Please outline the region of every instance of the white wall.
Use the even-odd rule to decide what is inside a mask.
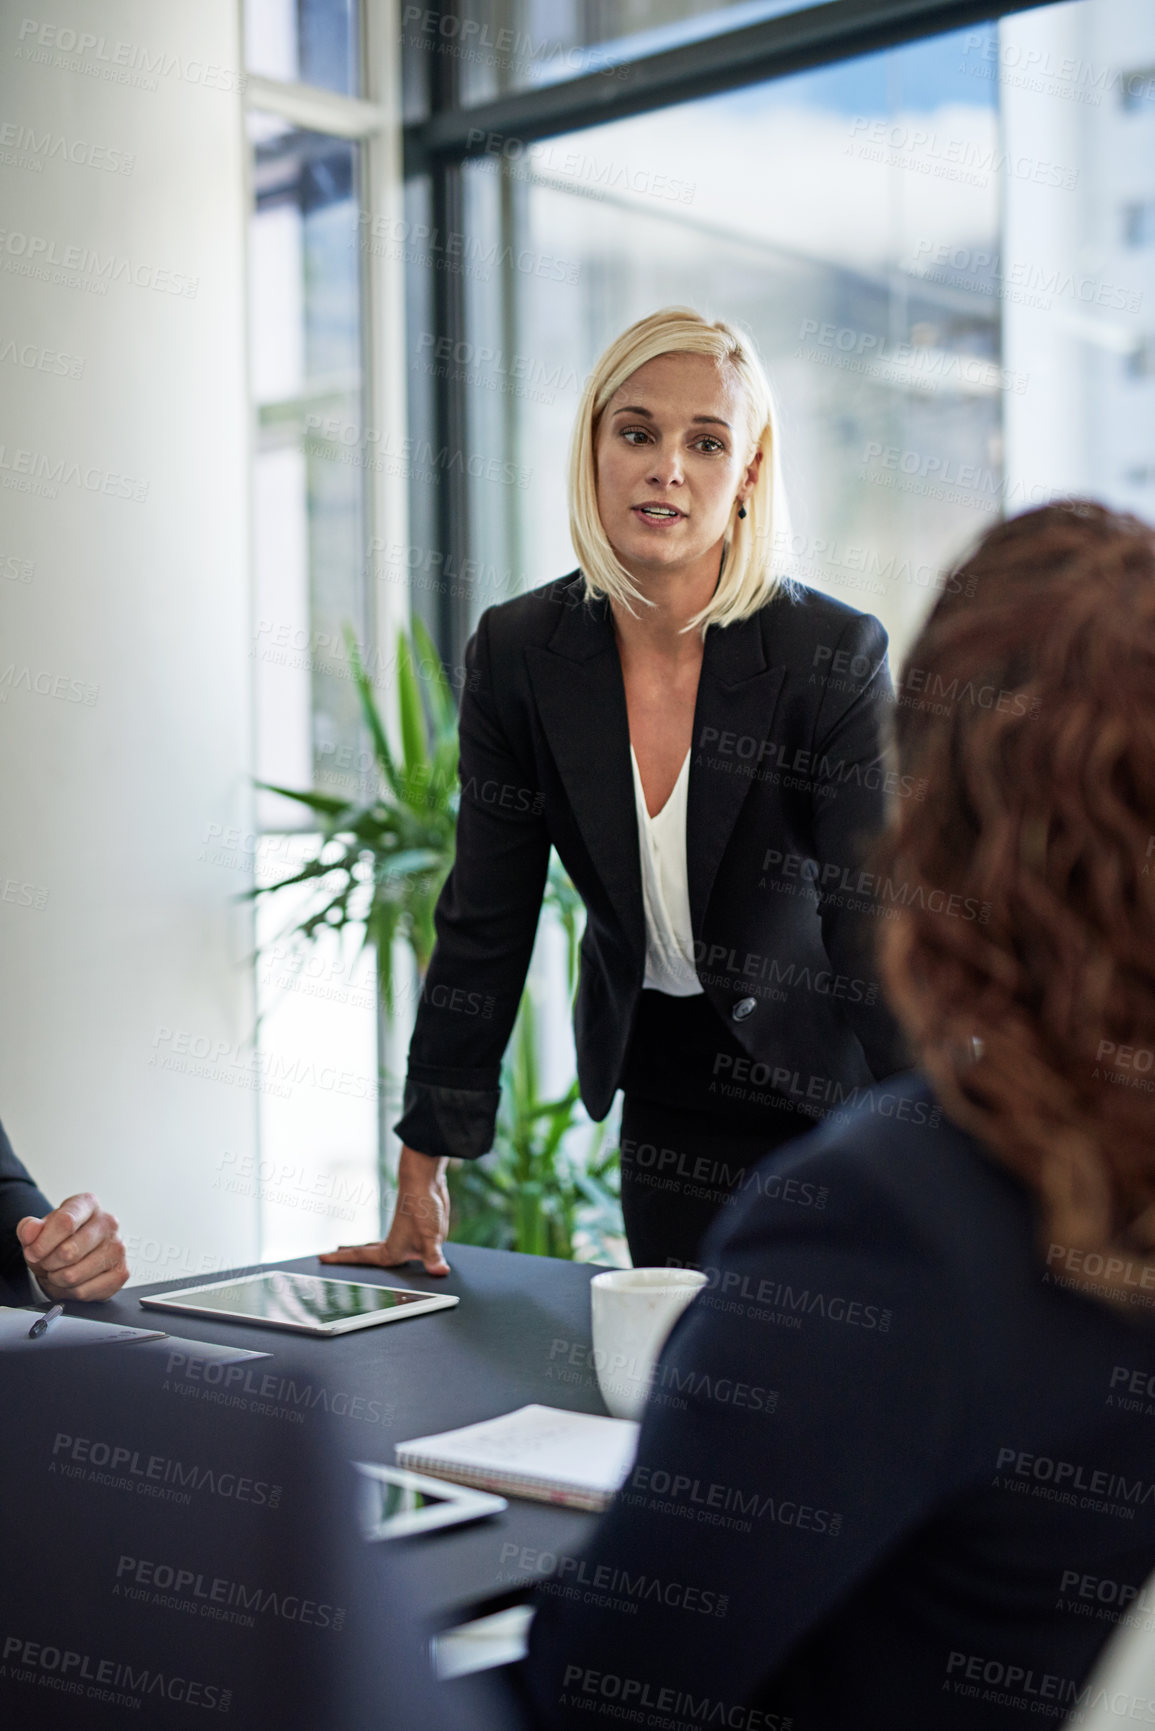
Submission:
[[[211,861],[219,831],[250,831],[250,621],[247,506],[248,430],[244,385],[244,146],[239,87],[238,0],[191,0],[159,7],[146,0],[55,0],[51,9],[10,7],[0,24],[0,120],[36,133],[12,162],[11,129],[0,142],[0,494],[0,1112],[19,1151],[52,1199],[89,1186],[119,1214],[138,1280],[232,1264],[256,1255],[257,1200],[213,1187],[220,1173],[256,1152],[257,1099],[247,1043],[252,1027],[248,912],[235,900],[250,874]],[[22,275],[35,236],[81,270],[54,282]],[[40,461],[65,466],[52,499],[17,487]],[[168,1067],[196,1051],[219,1048],[218,1080]],[[110,474],[148,483],[141,500],[86,490]],[[78,377],[56,375],[55,353],[76,357]],[[115,274],[103,294],[89,291],[111,256]]]

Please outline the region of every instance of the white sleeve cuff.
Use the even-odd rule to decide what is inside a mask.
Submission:
[[[50,1305],[52,1301],[40,1286],[31,1268],[26,1262],[26,1270],[31,1287],[34,1301]]]

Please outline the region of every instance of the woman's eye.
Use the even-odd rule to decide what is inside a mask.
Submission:
[[[698,448],[703,450],[708,454],[713,454],[725,450],[722,442],[712,436],[704,436],[698,443]]]
[[[646,441],[649,437],[648,433],[645,429],[638,427],[623,429],[622,436],[628,443],[633,444]]]

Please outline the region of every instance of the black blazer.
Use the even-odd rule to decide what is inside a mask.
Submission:
[[[687,848],[691,913],[699,980],[751,1059],[744,1075],[730,1054],[719,1063],[719,1105],[728,1086],[740,1090],[746,1105],[767,1087],[818,1113],[905,1063],[904,1043],[880,999],[869,943],[878,904],[861,866],[861,845],[881,821],[887,773],[880,761],[879,730],[893,696],[879,621],[803,586],[791,586],[740,625],[708,629],[696,708],[688,795]],[[644,979],[645,925],[625,692],[608,603],[583,601],[582,577],[575,574],[485,612],[469,646],[460,720],[461,795],[455,864],[437,904],[436,939],[412,1038],[400,1137],[429,1155],[477,1156],[492,1146],[501,1065],[531,955],[552,842],[583,899],[587,914],[574,1019],[581,1096],[592,1118],[604,1118],[620,1081]]]
[[[657,1366],[633,1471],[581,1558],[562,1558],[534,1622],[525,1679],[541,1728],[636,1723],[781,1727],[802,1731],[932,1731],[1059,1722],[1076,1704],[1098,1651],[1122,1617],[1152,1615],[1136,1595],[1155,1565],[1155,1297],[1136,1268],[1130,1306],[1121,1312],[1064,1286],[1065,1250],[1040,1242],[1036,1205],[1027,1191],[940,1111],[918,1072],[876,1090],[846,1124],[829,1123],[755,1170],[742,1201],[713,1228],[702,1255],[711,1283],[678,1323]]]
[[[0,1725],[57,1731],[124,1731],[128,1727],[301,1731],[509,1731],[467,1679],[439,1688],[430,1673],[428,1631],[417,1625],[413,1584],[397,1544],[365,1544],[360,1523],[351,1421],[314,1406],[303,1426],[277,1422],[265,1402],[212,1399],[213,1360],[185,1360],[186,1341],[173,1339],[134,1345],[4,1353],[0,1450],[4,1549],[11,1565],[0,1571],[0,1622],[7,1651],[0,1669]],[[317,1379],[317,1365],[295,1358],[292,1340],[273,1344],[277,1374],[306,1387]]]
[[[14,1228],[27,1215],[42,1217],[53,1207],[39,1190],[28,1172],[15,1154],[6,1133],[0,1123],[0,1303],[25,1304],[33,1297],[22,1250]]]

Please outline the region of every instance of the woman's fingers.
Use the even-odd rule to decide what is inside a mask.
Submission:
[[[324,1264],[338,1263],[389,1268],[414,1260],[421,1261],[428,1275],[443,1276],[451,1271],[443,1253],[443,1244],[448,1228],[448,1197],[432,1189],[416,1191],[403,1190],[399,1193],[390,1232],[385,1240],[357,1246],[343,1246],[319,1257]]]

